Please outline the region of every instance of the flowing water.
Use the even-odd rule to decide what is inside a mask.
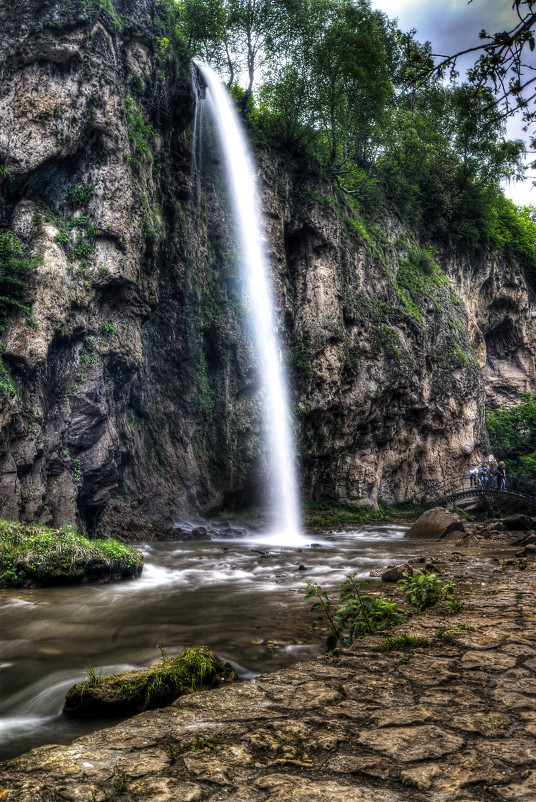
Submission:
[[[294,456],[289,415],[289,399],[275,322],[273,295],[265,252],[260,221],[259,196],[254,165],[248,142],[233,104],[220,79],[208,66],[195,62],[207,89],[205,97],[197,100],[203,110],[206,105],[215,125],[222,155],[237,236],[239,251],[244,270],[247,300],[260,375],[263,385],[263,417],[270,458],[270,483],[272,508],[274,515],[274,536],[278,535],[280,542],[298,544],[300,540],[300,518]]]
[[[324,535],[315,543],[299,548],[272,546],[258,535],[226,541],[156,543],[144,546],[145,566],[141,579],[121,583],[0,592],[0,758],[17,754],[44,743],[68,743],[76,736],[111,722],[82,722],[60,715],[65,693],[73,683],[84,679],[89,662],[105,675],[129,668],[149,665],[160,660],[159,643],[171,657],[184,647],[205,644],[233,663],[242,679],[320,654],[323,635],[309,631],[311,619],[304,596],[306,578],[330,588],[338,586],[346,574],[355,571],[367,578],[371,569],[402,561],[419,552],[415,544],[403,538],[404,525],[384,524]]]

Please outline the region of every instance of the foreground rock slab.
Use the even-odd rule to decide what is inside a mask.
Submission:
[[[536,792],[536,573],[531,562],[524,570],[498,571],[484,587],[478,583],[462,591],[466,608],[456,616],[442,617],[434,612],[414,618],[398,631],[430,639],[428,648],[379,650],[383,637],[368,638],[352,649],[240,683],[181,697],[170,707],[143,713],[119,725],[79,739],[70,746],[44,746],[0,766],[0,797],[3,802],[103,802],[108,798],[130,802],[348,802],[473,802],[535,802]]]

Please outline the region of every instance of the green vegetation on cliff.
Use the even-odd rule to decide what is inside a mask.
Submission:
[[[112,539],[102,540],[90,540],[76,533],[71,527],[65,526],[60,529],[23,523],[0,521],[0,588],[61,584],[114,579],[140,575],[143,564],[143,556],[135,549]]]
[[[350,502],[318,501],[308,501],[302,505],[307,526],[316,527],[329,527],[357,525],[379,521],[392,521],[396,509],[380,500],[377,508],[366,508]]]
[[[18,237],[11,230],[0,231],[0,335],[4,332],[14,312],[21,311],[29,322],[33,321],[29,307],[31,278],[41,259],[37,257],[31,258],[27,256],[25,248]]]

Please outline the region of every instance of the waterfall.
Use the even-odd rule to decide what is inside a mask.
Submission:
[[[300,519],[294,455],[290,425],[288,391],[281,356],[281,346],[276,332],[273,295],[261,232],[259,197],[253,161],[247,139],[234,106],[219,77],[206,64],[195,63],[209,94],[224,165],[241,258],[244,266],[246,295],[250,314],[253,338],[263,389],[263,418],[269,453],[269,476],[272,510],[278,536],[283,535],[286,544],[300,540]]]

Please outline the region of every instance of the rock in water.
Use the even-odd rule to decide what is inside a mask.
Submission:
[[[447,534],[453,531],[465,532],[465,528],[463,523],[458,516],[440,507],[436,507],[423,513],[411,527],[406,534],[407,537],[438,539],[444,538]]]
[[[237,676],[229,664],[223,661],[211,651],[203,647],[195,647],[184,651],[175,658],[165,659],[159,664],[143,669],[124,672],[101,678],[90,669],[87,681],[76,684],[68,691],[62,713],[82,718],[100,718],[130,714],[167,705],[180,696],[197,690],[214,687],[236,680]]]
[[[413,576],[413,570],[410,565],[408,563],[396,566],[388,570],[381,574],[381,580],[384,582],[396,582],[403,578],[403,573],[409,574],[409,576]]]

